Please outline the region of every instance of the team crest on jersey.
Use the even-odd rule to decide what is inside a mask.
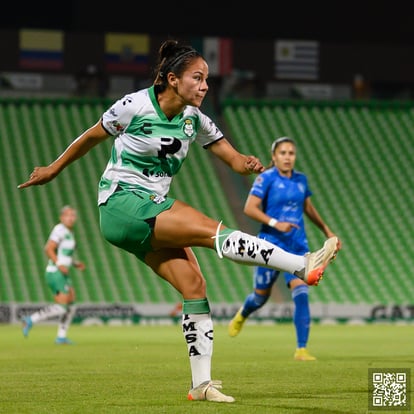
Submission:
[[[184,121],[184,125],[183,130],[186,136],[191,137],[194,133],[194,131],[193,120],[188,118]]]

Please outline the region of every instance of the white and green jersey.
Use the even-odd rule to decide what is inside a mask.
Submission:
[[[204,147],[222,138],[223,134],[210,119],[197,108],[192,106],[187,106],[184,111],[170,120],[165,115],[160,108],[155,96],[154,87],[150,87],[125,96],[116,102],[102,115],[102,125],[107,132],[115,137],[110,159],[102,176],[99,185],[98,205],[104,203],[120,183],[123,187],[141,189],[162,197],[167,195],[174,175],[179,171],[188,153],[190,144],[195,141]]]
[[[71,267],[73,263],[73,255],[75,250],[76,244],[73,232],[69,229],[62,223],[57,223],[54,227],[51,232],[48,239],[54,241],[57,245],[57,261],[58,263],[67,267]],[[56,265],[53,261],[49,259],[46,270],[48,272],[54,272],[58,270]]]

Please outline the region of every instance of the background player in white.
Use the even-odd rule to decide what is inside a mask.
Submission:
[[[63,169],[109,137],[115,137],[111,157],[100,181],[98,201],[102,234],[111,243],[133,254],[153,269],[155,273],[170,283],[183,297],[183,311],[182,328],[187,345],[192,377],[188,399],[231,403],[235,399],[220,392],[221,382],[211,380],[211,362],[213,347],[213,324],[206,292],[206,282],[191,247],[196,246],[216,249],[218,256],[249,265],[261,265],[284,270],[296,274],[310,284],[317,284],[329,262],[335,257],[337,250],[337,238],[328,239],[320,251],[304,256],[293,255],[257,237],[228,228],[185,203],[168,197],[171,180],[178,172],[187,155],[190,145],[195,142],[207,149],[239,174],[261,173],[264,167],[256,157],[239,153],[229,142],[213,122],[199,109],[208,90],[208,64],[194,48],[168,39],[160,47],[154,83],[151,87],[126,95],[105,112],[100,120],[74,140],[58,158],[47,166],[35,167],[29,179],[18,188],[44,184],[56,177]]]
[[[73,228],[77,218],[77,213],[75,209],[67,205],[60,210],[60,222],[54,226],[45,245],[44,250],[48,258],[48,261],[45,275],[46,281],[53,294],[55,303],[47,306],[28,316],[23,317],[23,334],[27,337],[33,324],[52,318],[59,318],[57,334],[55,341],[56,344],[72,344],[71,340],[67,338],[67,333],[76,310],[75,305],[75,292],[70,275],[70,269],[74,267],[80,270],[84,270],[85,266],[83,262],[74,260],[74,256],[76,244]]]
[[[305,254],[309,249],[305,228],[304,213],[328,238],[336,236],[324,221],[311,200],[312,193],[309,187],[308,180],[304,173],[294,170],[296,159],[296,143],[290,137],[282,137],[275,140],[271,147],[271,165],[255,179],[246,201],[244,211],[247,216],[261,223],[260,231],[258,237],[265,239],[292,253],[299,254]],[[293,317],[296,333],[296,350],[294,354],[294,359],[302,361],[311,361],[317,359],[307,351],[310,328],[309,288],[305,282],[293,274],[284,271],[285,282],[290,289],[295,308]],[[280,271],[258,266],[254,271],[254,291],[247,296],[244,303],[229,324],[229,334],[233,337],[239,334],[247,318],[255,311],[264,306],[271,294],[272,288],[280,275]]]

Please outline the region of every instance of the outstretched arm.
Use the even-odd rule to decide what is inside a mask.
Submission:
[[[248,175],[254,173],[259,173],[264,171],[264,167],[258,158],[252,155],[244,155],[240,153],[224,138],[216,142],[209,146],[209,148],[214,155],[215,155],[228,165],[232,170],[242,175]]]
[[[96,124],[84,132],[69,145],[66,149],[57,159],[47,166],[36,166],[30,176],[29,180],[19,185],[18,188],[21,189],[35,185],[42,185],[47,183],[53,179],[67,166],[87,153],[92,148],[109,137],[108,133],[104,130],[99,120]]]

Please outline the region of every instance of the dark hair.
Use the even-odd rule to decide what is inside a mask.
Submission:
[[[291,143],[296,146],[296,142],[291,138],[284,136],[286,137],[281,137],[276,139],[272,144],[271,149],[271,153],[273,154],[277,147],[281,144],[285,142],[287,142]]]
[[[159,91],[165,90],[167,86],[167,73],[172,72],[178,76],[182,74],[189,63],[196,57],[202,57],[200,53],[189,45],[180,45],[178,41],[170,39],[162,43],[158,52],[158,63],[155,69],[155,76],[154,85],[157,85]]]
[[[287,142],[291,143],[296,146],[296,142],[291,138],[284,136],[285,137],[281,137],[274,140],[271,146],[271,154],[273,155],[277,147],[281,144]],[[273,159],[272,158],[269,164],[266,168],[267,169],[272,168],[274,165]]]

